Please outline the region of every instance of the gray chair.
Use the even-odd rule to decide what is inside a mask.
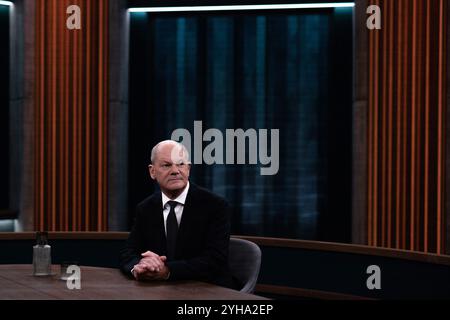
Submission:
[[[230,238],[229,253],[229,266],[232,276],[242,285],[241,292],[250,293],[254,292],[260,269],[261,261],[261,251],[258,245],[250,241],[236,238]]]

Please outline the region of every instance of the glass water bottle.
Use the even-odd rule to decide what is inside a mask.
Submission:
[[[48,235],[47,232],[37,232],[36,237],[37,244],[33,247],[33,276],[46,276],[51,274],[51,248],[49,244],[48,246],[47,239]]]

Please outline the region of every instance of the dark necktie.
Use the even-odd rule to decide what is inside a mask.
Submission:
[[[176,241],[177,237],[178,225],[175,213],[175,207],[176,207],[178,203],[174,201],[169,201],[168,203],[170,207],[170,210],[167,218],[166,227],[167,249],[167,256],[168,260],[173,260],[175,256]]]

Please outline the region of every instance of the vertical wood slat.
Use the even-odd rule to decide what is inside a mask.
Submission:
[[[399,248],[400,246],[400,196],[399,198],[401,184],[400,183],[401,158],[400,154],[401,128],[401,116],[402,112],[401,107],[402,98],[401,94],[402,88],[401,84],[402,82],[402,76],[403,72],[402,63],[398,63],[397,69],[396,90],[397,95],[396,100],[396,115],[397,119],[396,124],[396,147],[395,152],[396,156],[395,181],[395,220],[395,244],[392,246]],[[395,32],[398,33],[397,62],[401,62],[404,40],[403,33],[401,27],[403,23],[403,0],[398,0],[398,16],[399,22],[396,26]]]
[[[425,135],[424,148],[424,189],[423,194],[424,204],[424,223],[423,227],[424,233],[424,247],[423,251],[428,253],[428,206],[426,205],[428,202],[429,187],[428,189],[429,181],[428,177],[429,173],[429,128],[430,96],[430,87],[425,85],[425,109],[424,113],[425,119],[425,126],[424,130]],[[430,38],[428,35],[426,38],[425,61],[425,82],[429,81],[430,77]],[[431,21],[430,14],[430,3],[428,0],[426,3],[426,29],[425,34],[429,35],[431,31],[430,26]]]
[[[445,251],[443,213],[445,185],[443,180],[445,176],[444,157],[446,104],[445,100],[446,76],[446,53],[447,4],[445,0],[399,0],[395,4],[391,1],[379,1],[373,0],[370,4],[380,5],[382,9],[382,30],[369,31],[369,60],[368,145],[368,245],[441,253]]]
[[[70,36],[64,37],[64,61],[63,65],[64,71],[64,110],[65,116],[64,125],[65,129],[64,152],[64,157],[65,159],[69,158],[70,125],[71,113],[69,98],[70,92],[70,73],[71,69],[70,60]],[[64,172],[64,179],[66,183],[65,187],[64,196],[64,208],[70,208],[70,188],[71,184],[69,176],[70,165],[70,161],[65,161]],[[65,215],[65,219],[64,230],[69,230],[69,210],[63,210]],[[69,4],[69,0],[64,0],[64,7],[67,7]]]
[[[416,112],[417,104],[416,96],[417,90],[416,86],[417,72],[416,68],[417,66],[417,49],[416,45],[417,29],[417,18],[418,14],[417,9],[417,0],[411,0],[412,10],[412,44],[410,53],[412,58],[411,71],[411,112],[411,117],[410,124],[411,128],[410,135],[410,177],[409,204],[410,208],[409,213],[409,249],[414,251],[414,225],[415,219],[414,215],[415,207],[414,197],[415,189],[415,182],[416,176],[414,171],[415,165],[415,151],[416,143],[415,139],[416,133]]]
[[[374,65],[373,76],[374,80],[373,107],[373,115],[374,113],[373,126],[374,130],[373,137],[373,166],[373,196],[374,198],[373,203],[372,220],[373,226],[372,235],[373,243],[375,246],[378,244],[377,229],[379,224],[378,221],[378,156],[378,125],[379,93],[378,89],[379,83],[379,74],[378,70],[379,66],[379,39],[380,37],[379,32],[376,32],[374,36],[374,56],[373,61]],[[375,4],[379,6],[380,4],[379,0],[375,0]]]
[[[391,248],[392,238],[392,193],[393,185],[392,181],[393,167],[393,138],[393,115],[390,113],[388,113],[389,117],[388,130],[388,160],[388,169],[387,176],[388,174],[387,189],[387,246]],[[388,111],[394,113],[393,102],[394,75],[393,68],[394,51],[393,48],[393,39],[391,36],[389,39],[389,64],[388,68],[389,72],[388,81]],[[388,16],[390,20],[389,27],[389,33],[393,35],[393,15]],[[390,0],[388,10],[393,11],[394,9],[394,2]]]
[[[387,116],[387,99],[388,95],[386,93],[388,89],[387,77],[388,73],[388,64],[387,60],[388,52],[388,38],[387,34],[388,28],[384,28],[382,31],[382,47],[381,64],[382,68],[381,77],[382,81],[380,86],[382,94],[381,97],[381,120],[380,124],[381,130],[381,145],[386,147],[386,140],[387,136],[386,132]],[[381,188],[380,197],[381,206],[380,209],[380,233],[381,231],[380,245],[384,247],[386,246],[386,230],[385,226],[386,222],[386,197],[387,175],[387,148],[383,147],[381,150],[380,190]],[[381,4],[382,12],[387,12],[387,2],[382,0]],[[382,21],[383,25],[387,25],[388,15],[382,14]]]
[[[407,194],[406,190],[407,186],[407,158],[406,153],[407,144],[406,140],[407,134],[407,126],[408,108],[405,107],[408,100],[407,95],[408,53],[407,55],[409,44],[408,34],[409,18],[409,9],[408,0],[403,0],[404,14],[405,19],[402,30],[404,39],[403,54],[403,63],[402,86],[403,84],[402,93],[402,99],[403,103],[399,107],[403,109],[401,113],[402,117],[402,130],[403,138],[401,143],[402,147],[402,189],[401,193],[402,203],[401,217],[402,237],[402,241],[401,248],[406,248],[406,224]]]
[[[446,8],[444,8],[444,0],[439,0],[439,39],[438,52],[439,56],[438,69],[443,71],[438,73],[438,147],[438,177],[445,176],[445,168],[443,165],[445,162],[443,158],[444,154],[443,150],[442,150],[445,145],[444,136],[443,132],[445,131],[444,126],[445,122],[444,117],[443,102],[446,95],[444,87],[444,78],[446,78],[446,63],[445,59],[446,55],[446,48],[444,39],[446,39],[445,31],[447,26],[444,23]],[[442,247],[444,243],[444,237],[445,233],[441,231],[444,225],[442,221],[443,197],[442,198],[443,187],[443,183],[442,179],[438,179],[437,196],[437,234],[436,234],[437,250],[438,254],[442,251]]]
[[[61,231],[107,231],[107,208],[106,204],[107,184],[106,176],[107,150],[107,112],[108,20],[107,0],[63,0],[36,0],[36,18],[35,101],[36,113],[34,142],[37,162],[34,168],[35,226],[36,230]],[[66,28],[66,8],[70,5],[79,5],[82,13],[82,30],[70,30]]]
[[[373,219],[373,204],[374,200],[373,195],[373,176],[372,171],[374,166],[372,161],[373,159],[373,114],[374,108],[373,104],[374,100],[374,87],[371,85],[369,85],[368,92],[368,126],[367,124],[368,132],[368,160],[368,173],[367,177],[368,181],[368,196],[367,194],[368,208],[367,231],[368,243],[373,243],[372,228],[374,224]],[[370,54],[368,57],[369,65],[369,78],[372,79],[374,78],[374,55]],[[369,52],[374,52],[374,32],[369,32],[369,42],[368,46],[369,48]]]
[[[56,50],[58,44],[56,36],[58,30],[58,26],[55,20],[57,19],[56,0],[51,0],[51,16],[48,18],[51,22],[50,28],[51,32],[49,33],[52,37],[50,46],[51,54],[50,65],[51,63],[51,83],[50,87],[51,103],[51,110],[52,120],[50,124],[51,132],[51,140],[50,144],[51,148],[51,160],[50,164],[51,170],[51,210],[51,230],[57,230],[56,225],[56,182],[57,174],[56,169],[57,165],[56,160],[57,147],[56,142],[56,129],[57,125],[56,110],[56,97],[57,93],[56,82],[56,63],[57,59]]]
[[[77,62],[76,74],[77,88],[78,104],[75,106],[77,115],[77,120],[76,133],[78,137],[78,142],[76,146],[76,161],[77,165],[76,169],[77,181],[76,197],[77,201],[77,210],[76,214],[77,220],[76,228],[79,226],[84,225],[82,221],[83,204],[82,189],[82,147],[84,142],[83,139],[83,124],[84,118],[82,113],[84,105],[84,99],[82,95],[83,90],[82,83],[83,85],[82,74],[83,61],[85,57],[85,50],[82,44],[82,38],[77,32],[75,40],[77,43],[77,49],[75,58]],[[85,12],[84,1],[80,1],[79,5],[81,9],[81,12]],[[87,15],[82,15],[83,19],[82,20],[83,25],[86,25],[85,20]]]
[[[84,216],[86,228],[89,229],[90,222],[89,216],[91,212],[89,205],[90,205],[90,182],[91,178],[90,173],[90,143],[91,139],[90,135],[91,127],[90,117],[85,117],[85,122],[86,127],[85,134],[85,146],[84,173],[85,177],[84,186],[84,196],[85,200],[84,207]],[[91,32],[87,32],[86,37],[86,52],[85,56],[86,62],[85,80],[86,86],[85,104],[86,108],[86,113],[91,115],[91,82],[90,82],[92,74],[91,73]],[[86,0],[84,1],[85,7],[84,13],[85,12],[86,21],[85,25],[87,30],[91,30],[91,17],[92,13],[91,11],[92,1]]]
[[[368,91],[368,125],[367,123],[368,131],[368,148],[367,146],[368,154],[368,173],[367,177],[368,181],[367,199],[368,203],[367,233],[369,243],[372,243],[373,239],[372,233],[373,219],[373,183],[372,179],[373,175],[372,173],[373,167],[372,161],[373,157],[373,112],[374,90],[373,86],[369,86]],[[374,78],[374,73],[373,68],[374,64],[373,59],[373,55],[368,55],[369,67],[369,78]],[[374,42],[374,33],[369,32],[369,42],[368,46],[369,48],[369,52],[373,52]]]
[[[78,128],[78,82],[76,76],[74,80],[74,75],[76,75],[79,68],[78,65],[78,40],[77,33],[72,33],[68,36],[72,39],[71,40],[73,46],[72,57],[71,57],[73,69],[71,70],[72,74],[71,80],[73,85],[73,91],[71,95],[73,96],[72,112],[73,116],[72,135],[73,144],[72,145],[72,169],[71,173],[72,177],[72,190],[71,188],[72,200],[71,212],[72,218],[72,224],[71,231],[75,231],[77,225],[78,200],[77,202],[78,197],[76,192],[78,183],[77,167],[76,154],[77,156],[78,138],[77,130]]]

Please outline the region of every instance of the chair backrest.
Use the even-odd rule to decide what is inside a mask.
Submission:
[[[260,270],[261,260],[261,250],[255,243],[242,239],[234,238],[230,238],[229,255],[229,268],[234,278],[242,285],[241,292],[252,293],[254,291]]]

